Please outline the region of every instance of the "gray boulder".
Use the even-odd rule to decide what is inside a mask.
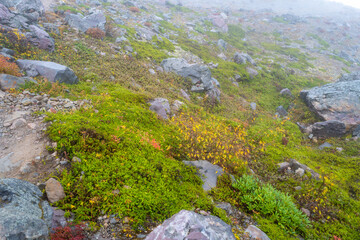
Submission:
[[[154,36],[156,36],[156,33],[151,30],[147,28],[139,27],[137,27],[136,30],[137,34],[137,38],[141,40],[151,41]]]
[[[209,162],[205,160],[200,160],[198,161],[183,161],[185,165],[193,166],[197,168],[202,180],[204,181],[203,186],[202,186],[205,191],[211,190],[212,188],[216,187],[218,177],[222,175],[224,172],[222,168]]]
[[[282,106],[278,106],[276,109],[276,111],[279,115],[280,117],[284,117],[288,115],[288,113],[286,109]]]
[[[41,61],[29,60],[17,60],[16,62],[22,71],[26,71],[29,76],[34,77],[39,75],[44,77],[46,78],[51,82],[57,82],[70,84],[74,84],[78,83],[78,79],[77,77],[71,69],[65,66],[52,62]]]
[[[53,52],[55,49],[55,43],[54,39],[50,37],[48,33],[42,29],[34,25],[32,25],[28,27],[30,28],[28,29],[31,31],[26,33],[26,37],[29,41],[31,43],[41,49],[47,50],[51,52]]]
[[[293,94],[291,92],[288,88],[284,88],[286,89],[282,89],[280,92],[281,95],[286,96],[293,98]]]
[[[337,81],[340,82],[347,82],[356,80],[360,80],[360,71],[356,71],[358,72],[354,72],[347,74],[342,75],[342,77]]]
[[[190,78],[193,85],[197,85],[196,91],[206,91],[214,88],[213,78],[211,76],[211,71],[207,66],[198,64],[189,64],[186,60],[177,58],[170,58],[162,61],[161,65],[166,72],[172,72],[176,73],[181,76]]]
[[[89,28],[99,28],[104,31],[105,30],[106,18],[102,11],[96,11],[91,14],[85,17],[81,14],[80,13],[76,14],[66,13],[65,16],[65,20],[68,25],[73,28],[77,29],[82,32],[86,32]]]
[[[249,67],[246,68],[246,69],[251,79],[252,79],[258,75],[259,74],[257,70],[253,68]]]
[[[49,233],[49,228],[51,227],[52,221],[53,211],[48,202],[42,200],[42,192],[34,185],[26,181],[15,179],[0,179],[0,239],[12,239],[16,240],[37,239],[48,239]]]
[[[360,80],[350,80],[353,78],[348,76],[342,79],[342,80],[346,79],[350,81],[344,81],[328,84],[320,87],[316,87],[310,90],[302,91],[300,95],[305,102],[310,108],[313,111],[324,121],[339,121],[344,123],[348,129],[360,124]]]
[[[245,233],[249,235],[250,239],[251,240],[270,240],[270,239],[265,233],[255,226],[254,225],[250,225],[245,231]]]
[[[223,39],[219,39],[217,43],[217,44],[219,47],[220,48],[223,50],[226,50],[227,48],[227,44]]]
[[[360,125],[358,125],[355,129],[352,134],[353,137],[360,137]]]
[[[256,62],[251,58],[251,56],[246,53],[241,53],[237,52],[237,54],[236,52],[233,58],[234,62],[240,64],[246,64],[248,62],[253,65],[256,66]]]
[[[22,15],[29,19],[31,21],[36,21],[40,18],[39,17],[43,16],[45,12],[45,8],[41,0],[21,0],[14,6],[17,11],[18,12]]]
[[[300,176],[301,177],[307,172],[309,172],[311,174],[312,178],[314,178],[318,180],[320,179],[320,175],[316,172],[307,166],[303,164],[302,164],[294,159],[290,159],[290,161],[288,162],[283,162],[278,164],[279,168],[278,167],[278,172],[283,173],[292,174],[296,174]]]
[[[2,4],[0,4],[0,23],[6,23],[4,24],[8,23],[11,18],[14,17],[14,14],[13,14],[9,11],[7,7]]]
[[[22,85],[23,85],[28,81],[36,83],[36,81],[31,78],[25,77],[18,77],[6,74],[0,74],[0,89],[4,91],[12,89],[17,89]]]
[[[157,98],[149,102],[150,103],[150,107],[149,109],[154,112],[160,117],[165,120],[169,118],[170,112],[171,111],[169,102],[167,99],[163,98]]]
[[[217,217],[213,216],[204,216],[191,211],[182,210],[165,221],[148,235],[145,240],[163,240],[167,239],[176,240],[182,240],[186,239],[191,240],[235,240],[235,238],[233,234],[230,226]]]
[[[316,123],[311,126],[311,132],[315,137],[322,138],[341,137],[345,135],[346,133],[346,127],[344,123],[339,121],[333,120],[329,120],[331,121],[319,122]]]

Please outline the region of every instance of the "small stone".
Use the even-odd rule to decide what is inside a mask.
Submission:
[[[33,167],[32,163],[31,162],[27,162],[21,166],[20,171],[22,174],[28,173],[31,172],[31,171]]]
[[[130,219],[127,217],[126,216],[123,220],[123,223],[126,224],[130,222]]]
[[[21,101],[22,105],[27,106],[32,104],[32,101],[31,100],[26,98],[26,100],[25,98],[22,102]]]
[[[292,93],[291,92],[288,88],[284,88],[286,89],[282,89],[280,92],[281,95],[286,96],[293,97]]]
[[[303,188],[301,186],[297,186],[294,188],[296,191],[299,191]]]
[[[81,163],[81,159],[75,156],[72,158],[72,162],[76,162]]]
[[[36,124],[34,123],[29,123],[27,126],[31,129],[36,129]]]
[[[66,108],[70,108],[74,107],[74,104],[71,102],[69,102],[65,104],[64,107]]]
[[[45,183],[46,185],[45,189],[46,191],[47,197],[49,201],[49,202],[54,203],[65,198],[65,195],[64,190],[60,182],[53,178],[51,178]]]
[[[257,104],[253,102],[251,104],[250,102],[250,107],[254,112],[256,110],[257,106]]]
[[[305,170],[301,168],[297,168],[299,169],[295,170],[295,174],[296,174],[301,177],[304,175],[305,171]]]
[[[116,224],[118,222],[115,218],[111,218],[110,221],[111,224]]]
[[[156,73],[154,69],[149,69],[150,74],[155,75]]]
[[[321,150],[322,150],[326,148],[331,148],[332,146],[330,143],[326,142],[325,143],[319,146],[318,148]]]
[[[17,119],[16,119],[11,126],[11,129],[15,129],[25,126],[27,123],[25,119],[21,118]]]
[[[311,214],[309,210],[305,208],[301,208],[300,210],[307,216],[310,217]]]
[[[211,215],[209,213],[203,210],[200,210],[199,214],[200,213],[202,215],[206,216]]]

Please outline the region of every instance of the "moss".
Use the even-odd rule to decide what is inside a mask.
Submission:
[[[79,13],[83,13],[82,12],[73,7],[66,5],[59,5],[61,6],[57,6],[56,9],[59,11],[64,11],[64,12],[68,11],[75,14]]]

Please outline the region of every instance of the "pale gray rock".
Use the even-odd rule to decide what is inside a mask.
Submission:
[[[30,60],[17,60],[16,64],[17,63],[21,70],[28,72],[31,76],[38,75],[42,76],[46,78],[51,82],[57,82],[61,83],[74,84],[78,83],[78,79],[77,77],[71,69],[63,65],[58,64],[58,63],[42,61]]]
[[[282,106],[278,106],[280,107],[277,107],[276,112],[281,116],[279,117],[284,117],[288,115],[288,113],[284,107]]]
[[[354,72],[347,74],[342,75],[342,77],[337,81],[340,82],[347,82],[356,80],[360,80],[360,71],[356,71],[358,72]]]
[[[26,77],[18,77],[6,74],[0,74],[0,89],[4,91],[12,89],[17,89],[28,81],[36,83],[36,81],[30,78]]]
[[[106,18],[102,11],[96,11],[91,14],[84,17],[81,13],[76,14],[66,13],[65,16],[65,20],[68,25],[73,28],[77,29],[82,32],[86,32],[89,28],[99,28],[104,31],[105,30]]]
[[[3,239],[23,240],[30,239],[28,240],[41,239],[48,239],[53,213],[53,211],[48,202],[42,200],[42,192],[34,185],[26,181],[15,179],[0,179],[0,238]]]
[[[319,146],[318,148],[321,150],[322,150],[326,148],[331,148],[332,146],[330,143],[326,142],[325,143]]]
[[[257,108],[257,104],[255,102],[251,102],[253,103],[250,103],[250,107],[254,112]]]
[[[37,26],[33,25],[30,25],[29,28],[30,31],[26,33],[26,37],[30,43],[39,48],[42,49],[52,52],[55,50],[55,42],[53,38],[51,38],[49,34],[45,31]]]
[[[246,53],[241,53],[237,52],[237,54],[236,52],[233,58],[234,62],[238,63],[239,64],[246,64],[248,62],[253,65],[256,66],[256,62],[253,60],[251,56]]]
[[[168,72],[173,72],[178,74],[179,75],[187,78],[187,77],[191,79],[193,85],[198,85],[202,84],[201,89],[199,86],[197,90],[198,91],[206,91],[211,89],[214,88],[213,78],[211,76],[211,72],[209,68],[207,66],[199,64],[189,64],[186,60],[177,58],[170,58],[162,61],[161,65],[167,73]]]
[[[324,121],[338,121],[344,123],[347,129],[350,129],[360,124],[360,80],[352,80],[356,77],[347,76],[349,77],[343,77],[340,82],[332,83],[320,87],[316,87],[309,90],[302,91],[300,95],[301,97],[309,107],[314,112]],[[338,136],[343,134],[334,134]]]
[[[165,120],[168,119],[171,111],[169,102],[167,99],[163,98],[157,98],[149,102],[150,103],[150,107],[149,109],[154,112],[160,117]]]
[[[353,137],[360,137],[360,125],[358,125],[354,130],[352,134]],[[1,94],[0,92],[0,96],[1,98]]]
[[[293,97],[293,95],[289,89],[287,88],[283,89],[280,91],[280,94],[284,96]]]
[[[66,196],[63,188],[60,182],[53,178],[51,178],[45,183],[46,185],[46,187],[45,188],[47,197],[50,203],[54,203],[65,198],[65,196]]]
[[[217,217],[213,216],[204,216],[191,211],[181,210],[180,212],[174,215],[170,218],[164,221],[164,223],[159,226],[150,233],[146,238],[146,240],[166,240],[164,239],[179,240],[189,239],[196,240],[236,240],[231,230],[231,226],[227,225],[227,224]]]
[[[203,186],[202,186],[205,191],[208,191],[215,187],[216,187],[218,177],[222,175],[224,172],[222,168],[209,162],[205,160],[199,160],[197,161],[183,161],[185,165],[193,166],[197,168],[202,180],[204,181]]]
[[[251,240],[270,240],[270,239],[265,233],[255,226],[253,225],[251,225],[244,231],[249,235],[250,239]]]

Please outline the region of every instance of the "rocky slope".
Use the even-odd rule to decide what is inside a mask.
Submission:
[[[360,205],[359,170],[359,109],[360,19],[339,17],[344,11],[350,16],[356,16],[356,10],[346,8],[317,15],[285,9],[276,0],[271,11],[256,2],[231,8],[214,0],[211,6],[200,1],[194,6],[188,1],[142,1],[90,0],[64,1],[0,0],[0,74],[0,239],[64,239],[64,232],[74,239],[350,239],[359,238]],[[20,210],[26,218],[15,216]]]

